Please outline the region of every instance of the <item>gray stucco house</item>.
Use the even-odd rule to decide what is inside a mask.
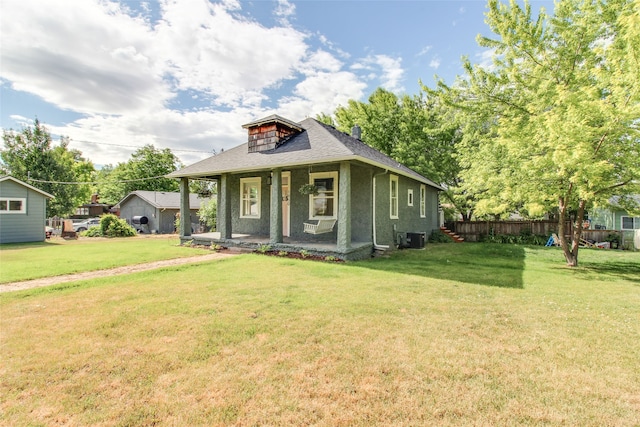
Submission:
[[[175,224],[176,216],[180,211],[180,193],[174,192],[144,191],[138,190],[130,193],[121,200],[116,206],[120,212],[120,218],[124,219],[131,225],[139,231],[143,233],[148,233],[169,234],[175,232]],[[189,194],[189,205],[190,229],[197,230],[199,223],[197,212],[200,208],[201,200],[196,194]],[[144,217],[146,219],[139,221]]]
[[[47,199],[53,198],[54,196],[8,175],[0,178],[0,243],[16,243],[45,241],[45,231],[46,205]]]
[[[268,244],[274,249],[291,251],[303,249],[348,259],[370,257],[374,249],[381,250],[394,249],[409,233],[427,235],[439,228],[438,199],[439,185],[363,143],[357,133],[351,136],[309,117],[297,124],[276,114],[242,126],[248,130],[248,142],[167,175],[181,180],[182,210],[189,210],[189,179],[203,178],[218,181],[218,206],[217,233],[191,236],[190,230],[180,227],[181,238],[232,246]],[[304,185],[310,194],[300,193]]]

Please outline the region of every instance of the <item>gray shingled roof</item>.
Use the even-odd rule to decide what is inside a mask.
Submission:
[[[137,190],[130,193],[121,200],[116,206],[119,206],[130,198],[136,195],[156,208],[163,209],[180,209],[180,192],[161,192]],[[190,209],[199,209],[201,201],[197,194],[192,194],[191,192],[189,201]]]
[[[246,143],[191,165],[167,175],[172,178],[189,177],[213,176],[225,173],[232,173],[261,170],[270,170],[277,167],[282,168],[350,160],[356,160],[382,168],[414,179],[441,190],[443,189],[437,184],[360,141],[312,118],[307,118],[298,124],[304,131],[292,137],[285,143],[275,149],[261,152],[249,153]]]

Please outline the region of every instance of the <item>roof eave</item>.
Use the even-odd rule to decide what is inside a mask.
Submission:
[[[55,196],[48,193],[22,181],[16,178],[9,175],[6,176],[1,178],[0,177],[0,182],[7,180],[10,180],[16,183],[24,186],[43,195],[44,196],[51,198],[55,198]]]
[[[312,165],[341,162],[342,161],[359,161],[383,169],[391,171],[398,174],[415,180],[430,186],[440,191],[445,191],[442,187],[415,172],[416,175],[411,174],[399,168],[383,164],[361,156],[353,155],[348,156],[342,156],[331,158],[320,159],[302,164],[298,162],[272,164],[264,167],[240,168],[230,168],[211,171],[204,173],[199,173],[181,174],[177,171],[165,176],[169,178],[197,178],[205,175],[210,176],[214,176],[229,173],[237,173],[263,171],[268,171],[277,168],[299,167],[307,165]]]

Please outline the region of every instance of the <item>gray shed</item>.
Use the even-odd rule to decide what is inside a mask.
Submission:
[[[175,232],[175,222],[176,216],[180,211],[180,193],[176,192],[142,191],[138,190],[130,193],[125,197],[116,205],[120,210],[120,218],[124,219],[141,233],[150,233],[169,234]],[[199,219],[196,212],[200,209],[200,202],[207,199],[201,199],[195,194],[190,195],[191,226],[194,231],[199,229]]]
[[[48,198],[54,198],[54,196],[13,177],[5,176],[0,179],[0,243],[16,243],[45,241],[45,234],[46,204]]]

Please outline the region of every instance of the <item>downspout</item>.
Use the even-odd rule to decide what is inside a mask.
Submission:
[[[383,250],[389,249],[388,245],[377,245],[376,222],[376,180],[377,176],[384,175],[388,174],[388,169],[384,170],[386,171],[373,175],[373,185],[372,183],[373,191],[373,198],[372,196],[373,202],[372,217],[373,225],[372,223],[373,231],[373,241],[374,249],[378,249]]]

